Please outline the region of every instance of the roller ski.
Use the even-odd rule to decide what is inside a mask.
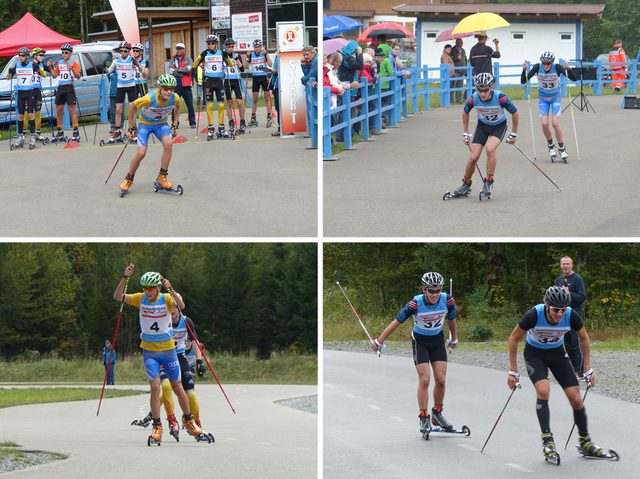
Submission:
[[[67,142],[67,138],[64,134],[64,130],[60,128],[58,128],[55,133],[55,136],[53,140],[56,144],[59,142]]]
[[[15,141],[10,147],[11,150],[14,150],[18,148],[24,148],[25,140],[25,135],[22,133],[17,136],[17,137]]]
[[[78,129],[77,127],[73,129],[71,137],[66,139],[66,140],[68,143],[74,141],[79,143],[80,141],[80,134]]]
[[[196,424],[194,419],[192,415],[187,416],[183,414],[182,418],[182,422],[188,434],[194,438],[198,442],[205,441],[210,443],[212,442],[211,437],[204,434],[202,429]]]
[[[256,126],[255,127],[259,126],[256,116],[256,114],[252,113],[251,118],[247,126],[252,127]]]
[[[29,149],[31,150],[35,148],[37,140],[36,134],[34,133],[33,132],[30,136],[29,145]]]
[[[178,193],[179,195],[183,195],[183,189],[182,185],[179,185],[174,189],[172,184],[167,180],[167,171],[161,169],[157,179],[153,184],[154,192],[162,191]]]
[[[560,147],[558,150],[560,154],[560,159],[567,165],[568,155],[566,152],[566,151],[565,147]]]
[[[273,126],[272,116],[271,113],[267,113],[266,128],[269,128]]]
[[[237,135],[244,134],[248,131],[250,133],[251,133],[250,130],[247,130],[247,126],[245,120],[241,118],[239,127],[236,131],[236,133]]]
[[[554,440],[552,433],[543,433],[541,437],[542,437],[542,447],[543,455],[546,461],[552,463],[556,465],[560,465],[560,456],[558,453]]]
[[[215,139],[216,137],[215,128],[211,125],[208,126],[207,135],[207,141],[210,141]]]
[[[495,180],[487,178],[483,180],[483,188],[479,195],[479,201],[491,199],[491,195],[494,181]]]
[[[555,163],[555,161],[557,158],[557,153],[555,149],[555,144],[551,143],[552,144],[548,144],[548,152],[552,163]]]
[[[143,418],[134,420],[131,424],[133,426],[138,426],[146,428],[151,424],[153,420],[151,412],[144,417]]]
[[[126,141],[126,137],[122,135],[122,130],[118,129],[116,129],[114,133],[111,136],[106,142],[103,140],[100,141],[100,146],[109,145],[117,143],[123,143]]]
[[[428,441],[431,430],[430,416],[429,415],[425,416],[421,414],[420,416],[419,414],[420,426],[420,432],[423,438],[424,439]]]
[[[49,141],[49,139],[43,136],[42,137],[41,130],[36,129],[35,132],[36,137],[36,141],[41,142],[43,145],[48,143]]]
[[[219,125],[218,131],[216,133],[216,139],[229,139],[233,140],[235,139],[235,135],[233,132],[229,132],[225,129],[224,125]]]
[[[214,436],[210,433],[205,432],[203,428],[202,428],[201,421],[197,419],[196,423],[200,429],[202,429],[202,434],[209,438],[209,442],[212,443],[216,442]]]
[[[162,434],[163,430],[162,425],[160,419],[153,421],[153,433],[149,437],[147,442],[148,446],[155,445],[161,446],[162,440]]]
[[[179,441],[179,425],[176,419],[175,414],[172,414],[167,417],[167,420],[169,423],[171,437],[172,435],[178,443]]]
[[[438,411],[434,408],[432,408],[431,421],[431,425],[430,429],[432,433],[441,433],[462,434],[466,436],[470,436],[470,429],[465,425],[459,430],[455,429],[452,424],[447,421],[443,416],[442,411]]]
[[[619,456],[616,451],[610,449],[607,453],[600,447],[591,442],[591,439],[589,435],[586,436],[580,436],[579,438],[580,444],[576,446],[579,453],[584,457],[589,459],[593,459],[610,460],[615,461],[619,460]]]
[[[128,172],[123,182],[120,186],[120,198],[124,197],[126,193],[128,193],[129,189],[133,182],[135,176],[131,176]]]
[[[452,193],[447,191],[443,197],[443,200],[447,201],[445,200],[452,198],[468,197],[472,190],[471,186],[472,182],[469,178],[468,183],[466,177],[463,181],[463,184]]]

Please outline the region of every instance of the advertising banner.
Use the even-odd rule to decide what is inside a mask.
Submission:
[[[211,26],[212,30],[226,29],[230,29],[230,9],[229,0],[211,0]]]
[[[140,39],[139,22],[136,3],[135,0],[109,0],[118,25],[122,33],[124,40],[132,43],[140,43]]]
[[[254,13],[234,14],[231,16],[232,32],[232,37],[236,42],[236,51],[247,51],[253,49],[253,41],[257,39],[263,40],[266,47],[266,42],[263,37],[262,20],[262,12],[252,12]]]
[[[295,52],[281,52],[279,60],[279,69],[280,115],[279,121],[281,126],[281,134],[302,133],[307,133],[306,116],[305,86],[300,82],[303,75],[301,67],[302,53],[299,51]]]

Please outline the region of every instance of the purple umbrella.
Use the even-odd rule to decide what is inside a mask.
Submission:
[[[323,52],[329,54],[340,50],[350,42],[343,38],[335,38],[329,40],[323,41]]]
[[[439,34],[435,41],[435,42],[454,41],[455,39],[469,37],[477,34],[477,32],[464,33],[452,35],[452,33],[455,27],[453,27],[447,30],[446,30]]]

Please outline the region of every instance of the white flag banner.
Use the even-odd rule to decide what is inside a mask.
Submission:
[[[137,10],[137,6],[135,0],[109,0],[118,24],[123,36],[124,40],[133,44],[136,43],[140,43],[140,37],[139,22]]]

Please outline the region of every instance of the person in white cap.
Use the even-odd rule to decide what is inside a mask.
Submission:
[[[177,85],[174,92],[181,97],[186,104],[188,109],[188,120],[191,128],[196,128],[196,121],[193,100],[193,96],[191,87],[192,83],[191,72],[193,61],[185,52],[185,45],[182,43],[176,43],[176,55],[172,58],[169,73],[177,78]]]

